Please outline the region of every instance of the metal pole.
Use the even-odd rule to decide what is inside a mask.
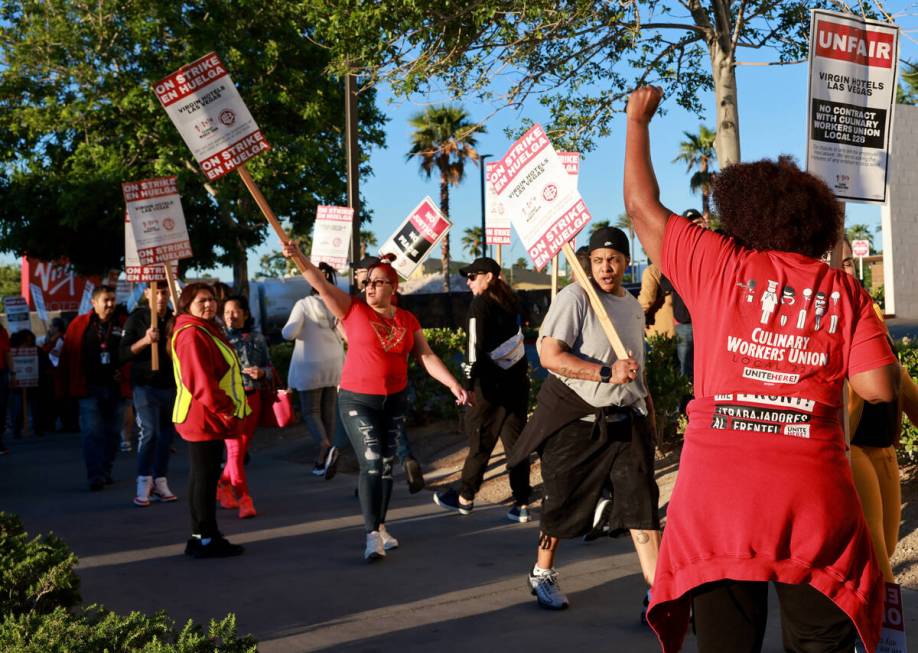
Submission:
[[[352,275],[351,276],[352,288],[356,287],[353,264],[358,261],[360,253],[360,228],[359,163],[360,155],[358,137],[358,125],[356,79],[354,75],[348,74],[345,78],[345,140],[347,175],[348,206],[353,209],[351,248]]]
[[[485,160],[493,155],[488,154],[479,155],[480,175],[481,207],[481,256],[487,256],[486,217],[486,194],[485,190],[486,168]]]

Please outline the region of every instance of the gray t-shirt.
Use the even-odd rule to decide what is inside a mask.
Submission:
[[[585,401],[594,407],[621,406],[632,406],[642,414],[647,415],[645,398],[648,394],[643,380],[644,362],[644,313],[638,301],[627,291],[621,297],[597,291],[600,298],[626,349],[631,351],[639,366],[639,374],[635,381],[622,385],[575,379],[554,375],[572,389]],[[588,361],[611,366],[614,361],[618,360],[602,328],[600,321],[590,305],[587,293],[576,284],[571,284],[560,291],[552,303],[540,329],[538,346],[541,350],[542,337],[550,337],[567,344],[573,354]]]

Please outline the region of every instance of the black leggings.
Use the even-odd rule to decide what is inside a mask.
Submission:
[[[189,442],[187,447],[190,465],[188,489],[189,504],[191,514],[192,534],[199,535],[203,538],[220,536],[216,520],[216,489],[221,474],[220,465],[224,449],[224,440]]]
[[[695,628],[699,653],[758,653],[762,648],[767,620],[768,583],[725,580],[700,586],[691,592]],[[790,653],[850,653],[853,649],[856,633],[854,625],[845,613],[819,591],[807,585],[775,583],[780,605],[783,642],[784,650]]]

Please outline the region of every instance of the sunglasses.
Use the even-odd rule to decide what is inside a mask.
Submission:
[[[469,272],[466,276],[467,281],[473,281],[479,276],[486,274],[485,272]]]
[[[364,282],[365,287],[379,288],[385,285],[392,285],[392,282],[390,280],[378,279],[373,280],[368,280]]]

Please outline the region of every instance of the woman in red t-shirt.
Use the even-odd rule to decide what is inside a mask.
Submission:
[[[851,475],[840,417],[844,380],[869,403],[895,400],[900,372],[869,297],[851,276],[817,260],[840,239],[844,218],[833,195],[821,180],[800,170],[789,158],[728,166],[716,176],[713,195],[724,234],[705,231],[663,207],[649,155],[649,124],[661,97],[659,89],[648,87],[635,90],[628,104],[624,190],[626,208],[646,252],[671,281],[693,316],[695,347],[695,398],[690,404],[677,484],[670,501],[648,616],[665,653],[680,649],[692,606],[699,652],[759,651],[765,634],[768,582],[773,581],[780,601],[784,649],[812,653],[853,649],[856,628],[869,652],[877,645],[883,606],[883,585]]]
[[[385,529],[386,514],[392,491],[392,470],[397,438],[405,427],[408,354],[415,354],[429,375],[451,390],[460,406],[469,403],[469,395],[427,343],[420,325],[413,314],[396,306],[393,301],[398,285],[398,275],[386,259],[370,267],[367,274],[365,300],[350,295],[328,282],[324,274],[299,252],[295,245],[287,244],[283,250],[286,257],[298,257],[305,267],[304,278],[309,282],[344,328],[348,343],[338,397],[339,412],[360,466],[358,490],[367,536],[364,556],[369,562],[385,557],[386,551],[398,547],[398,541]]]

